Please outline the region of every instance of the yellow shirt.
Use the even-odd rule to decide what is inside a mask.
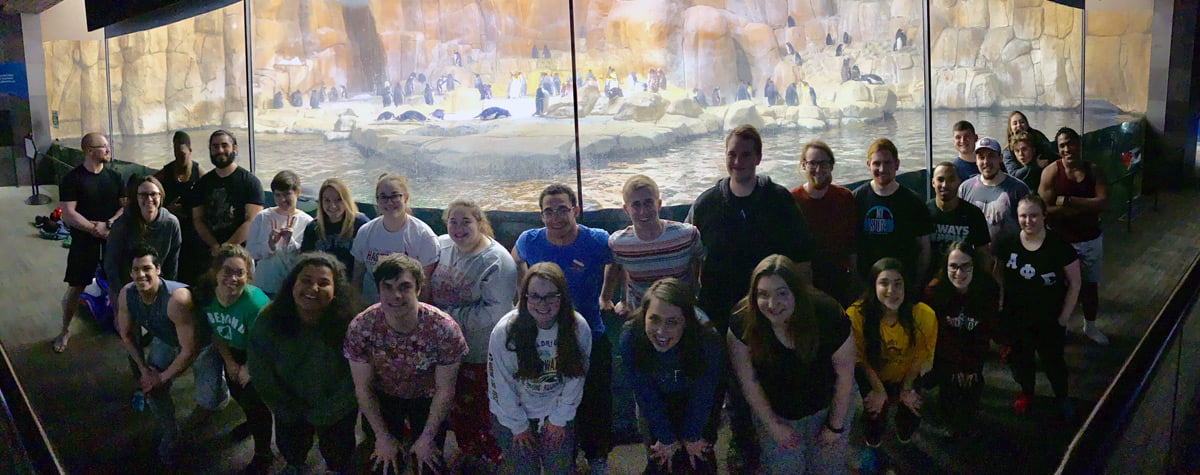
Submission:
[[[911,343],[905,330],[899,323],[890,326],[880,323],[880,331],[882,356],[880,368],[872,367],[883,382],[902,383],[913,365],[921,366],[923,371],[928,370],[932,363],[936,342],[937,322],[935,314],[931,308],[923,303],[918,303],[913,307],[915,344]],[[865,352],[866,348],[863,333],[863,314],[860,300],[848,308],[846,312],[850,319],[853,336],[857,352],[857,360],[860,364],[869,365]]]

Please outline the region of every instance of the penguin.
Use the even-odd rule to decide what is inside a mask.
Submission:
[[[787,15],[787,26],[790,27],[795,27],[796,23],[794,19],[791,15]]]
[[[392,92],[393,101],[397,104],[403,104],[406,97],[404,93],[404,89],[400,82],[398,82],[393,85]]]
[[[461,67],[462,65],[462,57],[460,53],[461,52],[455,51],[453,55],[453,64],[456,66]]]
[[[698,103],[701,108],[708,108],[708,103],[703,92],[697,88],[693,88],[692,93],[693,91],[693,99]]]
[[[339,86],[341,99],[346,101],[349,97],[348,98],[348,93],[346,88],[345,85],[341,85],[343,86]]]
[[[712,105],[717,106],[723,105],[724,102],[721,96],[719,87],[714,87],[712,93]]]
[[[458,81],[454,78],[453,73],[446,73],[446,91],[452,91],[455,89],[455,85]]]
[[[833,38],[829,32],[826,36],[825,43],[828,46],[835,44]]]
[[[302,93],[298,90],[294,90],[289,96],[289,102],[291,106],[296,107],[303,107],[303,100]]]
[[[740,82],[735,91],[735,101],[752,100],[752,98],[749,86],[744,82]]]
[[[768,106],[772,106],[776,105],[779,97],[777,89],[774,84],[772,79],[768,79],[764,85],[764,97],[766,98]]]
[[[784,98],[785,96],[785,104],[788,106],[799,106],[799,98],[797,90],[796,84],[797,83],[793,82],[786,88]]]
[[[550,51],[548,48],[548,45],[543,45],[542,53],[542,57],[543,59],[547,59],[551,58]]]
[[[417,111],[413,110],[408,110],[394,117],[396,121],[427,121],[428,119],[426,116]]]
[[[851,43],[851,39],[848,33],[849,32],[843,32],[842,39],[842,43],[848,45]]]
[[[403,89],[403,94],[405,98],[412,95],[414,91],[414,82],[416,79],[416,73],[411,73],[406,80]]]
[[[884,84],[883,80],[880,76],[873,74],[864,74],[859,76],[858,80],[865,82],[869,84],[876,85]]]
[[[793,53],[793,62],[795,66],[801,66],[803,63],[802,59],[798,52]]]
[[[424,93],[424,100],[427,105],[433,105],[434,102],[433,97],[433,89],[430,84],[426,83]]]
[[[272,109],[280,109],[284,107],[284,99],[282,91],[278,91],[273,95],[272,104]]]
[[[836,48],[835,56],[839,57],[843,55],[843,50],[844,44],[838,44]]]
[[[320,99],[318,95],[318,91],[314,89],[315,90],[310,90],[309,104],[312,109],[319,109],[320,103]]]
[[[417,76],[417,81],[423,84],[427,82],[427,77],[423,74],[425,73],[418,73]]]
[[[432,117],[437,119],[440,120],[444,120],[444,110],[442,109],[435,109],[431,114]]]
[[[534,116],[541,117],[545,112],[549,94],[545,87],[539,86],[536,91],[535,100],[535,112]]]
[[[498,107],[489,107],[483,110],[482,110],[480,114],[473,118],[487,120],[492,120],[507,117],[511,117],[511,113],[506,109]]]
[[[893,47],[893,51],[898,51],[906,46],[907,42],[907,37],[902,29],[897,29],[895,36]]]
[[[539,56],[538,52],[538,48],[534,45],[533,44],[531,51],[531,58],[536,60]]]
[[[857,64],[856,64],[851,67],[851,71],[850,76],[852,80],[857,80],[860,78],[861,74],[860,70]]]
[[[842,62],[841,73],[841,77],[842,83],[851,79],[851,71],[849,61],[850,59],[844,58]]]
[[[395,119],[395,115],[389,111],[385,111],[377,116],[376,121],[383,121]]]
[[[382,99],[383,107],[390,107],[392,104],[392,99],[390,90],[385,89],[382,94]]]
[[[811,104],[812,106],[817,106],[817,95],[814,88],[813,88],[805,82],[805,86],[808,88]]]
[[[785,42],[786,53],[787,55],[791,55],[795,53],[796,51],[793,46],[792,43],[788,42],[786,44]]]
[[[328,102],[334,99],[328,96],[328,90],[326,86],[322,85],[319,91],[319,98],[321,102]]]

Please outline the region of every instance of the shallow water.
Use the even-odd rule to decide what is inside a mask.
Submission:
[[[278,170],[291,169],[302,177],[306,194],[312,193],[324,179],[337,176],[348,182],[357,201],[371,200],[375,178],[386,171],[409,176],[413,196],[410,206],[440,208],[456,197],[471,197],[486,209],[522,211],[535,210],[537,195],[545,185],[557,181],[573,185],[577,180],[571,162],[554,169],[529,170],[516,177],[488,172],[471,173],[435,171],[421,160],[398,160],[394,157],[364,156],[348,141],[329,142],[319,135],[259,133],[255,135],[255,171],[265,185]],[[835,183],[847,183],[869,178],[865,163],[865,149],[877,137],[889,137],[899,148],[902,172],[922,169],[926,166],[924,115],[922,111],[897,111],[893,117],[879,122],[815,131],[784,129],[764,134],[764,154],[759,170],[790,189],[804,181],[798,169],[798,150],[808,140],[821,139],[829,144],[839,159],[833,173]],[[660,154],[638,158],[585,157],[582,161],[584,205],[586,209],[617,208],[621,206],[620,189],[626,177],[640,172],[658,180],[665,205],[687,204],[723,175],[723,134],[714,135],[665,147]],[[956,155],[949,134],[954,121],[971,120],[980,136],[990,135],[1004,142],[1004,124],[1008,111],[936,111],[933,120],[934,162],[952,159]],[[170,132],[143,136],[114,137],[114,158],[160,167],[171,159]],[[1062,125],[1079,129],[1078,111],[1029,111],[1030,122],[1049,136]],[[1088,116],[1087,131],[1119,123],[1117,116]],[[209,130],[192,131],[194,143],[202,143]],[[207,168],[206,150],[198,147],[194,156]],[[244,130],[239,133],[243,147],[247,143]],[[582,124],[581,135],[587,136],[587,124]]]

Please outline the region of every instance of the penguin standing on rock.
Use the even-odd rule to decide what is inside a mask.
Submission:
[[[706,108],[709,106],[705,96],[701,90],[697,88],[693,88],[693,98],[702,108]]]
[[[843,50],[844,44],[838,44],[836,48],[835,56],[839,57],[843,55]]]
[[[433,105],[434,101],[433,96],[433,90],[432,86],[426,82],[424,92],[424,100],[427,105]]]
[[[273,95],[272,106],[273,109],[279,109],[283,108],[284,104],[284,99],[282,91],[278,91]]]
[[[796,53],[793,53],[793,62],[795,66],[801,66],[802,64],[802,59],[798,52],[794,52]]]
[[[712,105],[717,106],[723,105],[724,103],[723,99],[721,95],[719,87],[714,87],[712,94]]]
[[[848,45],[851,43],[851,39],[848,33],[849,32],[843,32],[842,39],[842,43]]]
[[[834,41],[833,38],[830,33],[827,33],[825,41],[826,46],[834,45]]]
[[[548,49],[548,45],[543,45],[542,53],[542,57],[543,59],[547,59],[551,58],[550,50]]]
[[[774,106],[778,101],[779,97],[777,89],[772,79],[768,79],[764,85],[764,95],[766,99],[769,106]]]
[[[787,20],[787,26],[790,27],[795,27],[796,23],[794,19],[791,15],[788,15]]]
[[[796,83],[794,81],[786,88],[784,97],[786,106],[799,106],[799,97],[797,91]]]
[[[320,103],[319,92],[315,89],[310,91],[310,97],[309,104],[312,109],[319,109]]]
[[[786,42],[788,43],[785,43],[786,53],[787,55],[791,55],[795,53],[796,51],[793,46],[790,42]]]
[[[898,51],[906,46],[908,41],[907,36],[902,29],[897,29],[896,33],[893,47],[893,51]]]

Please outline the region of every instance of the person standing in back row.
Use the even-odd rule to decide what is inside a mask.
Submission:
[[[925,205],[914,192],[900,185],[896,180],[899,163],[897,147],[889,140],[883,137],[874,141],[868,148],[867,163],[873,179],[854,191],[857,215],[859,219],[859,276],[867,276],[870,266],[885,257],[893,257],[900,260],[906,273],[905,278],[912,285],[923,285],[931,254],[929,235],[935,231]]]

